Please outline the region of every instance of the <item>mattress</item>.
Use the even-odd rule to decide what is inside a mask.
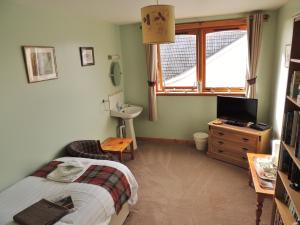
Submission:
[[[114,203],[112,198],[108,191],[101,187],[95,185],[82,183],[62,183],[50,181],[44,178],[29,176],[18,182],[9,188],[1,192],[0,193],[0,225],[11,225],[15,224],[12,218],[16,214],[27,207],[43,198],[49,199],[49,200],[58,198],[62,196],[71,195],[74,202],[75,211],[65,216],[58,222],[54,225],[105,225],[109,224],[111,217],[115,212]],[[137,203],[137,195],[138,185],[131,171],[124,165],[117,162],[105,160],[97,160],[82,158],[75,158],[84,162],[90,162],[94,165],[100,165],[113,167],[124,173],[128,180],[131,190],[131,196],[128,202],[130,205]],[[74,159],[74,157],[62,157],[55,160],[66,162]]]

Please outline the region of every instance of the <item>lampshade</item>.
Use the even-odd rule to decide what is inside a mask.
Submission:
[[[174,6],[168,5],[151,5],[142,8],[141,11],[142,22],[143,42],[145,44],[151,44],[168,43],[175,42],[175,25]]]

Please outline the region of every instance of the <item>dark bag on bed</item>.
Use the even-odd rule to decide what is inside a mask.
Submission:
[[[13,217],[14,221],[20,224],[21,225],[52,225],[55,223],[68,213],[68,209],[51,202],[44,199],[42,199],[17,214]]]

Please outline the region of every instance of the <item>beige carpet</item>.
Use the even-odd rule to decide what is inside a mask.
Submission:
[[[139,149],[137,150],[135,160],[127,162],[128,167],[131,169],[139,184],[139,200],[137,204],[131,208],[131,212],[125,223],[127,225],[255,225],[255,220],[256,198],[255,191],[248,186],[248,174],[246,170],[209,158],[202,153],[198,152],[192,147],[182,145],[146,143],[139,143]],[[261,225],[269,225],[270,221],[272,201],[266,198],[263,210],[263,214],[261,218]]]

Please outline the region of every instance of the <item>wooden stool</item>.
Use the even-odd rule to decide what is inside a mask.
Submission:
[[[123,153],[127,153],[131,154],[131,159],[134,159],[134,153],[133,144],[133,140],[130,138],[119,138],[111,137],[107,139],[101,144],[103,151],[113,153],[118,153],[120,162],[124,162]],[[130,151],[128,152],[124,151],[129,147],[130,147]]]

